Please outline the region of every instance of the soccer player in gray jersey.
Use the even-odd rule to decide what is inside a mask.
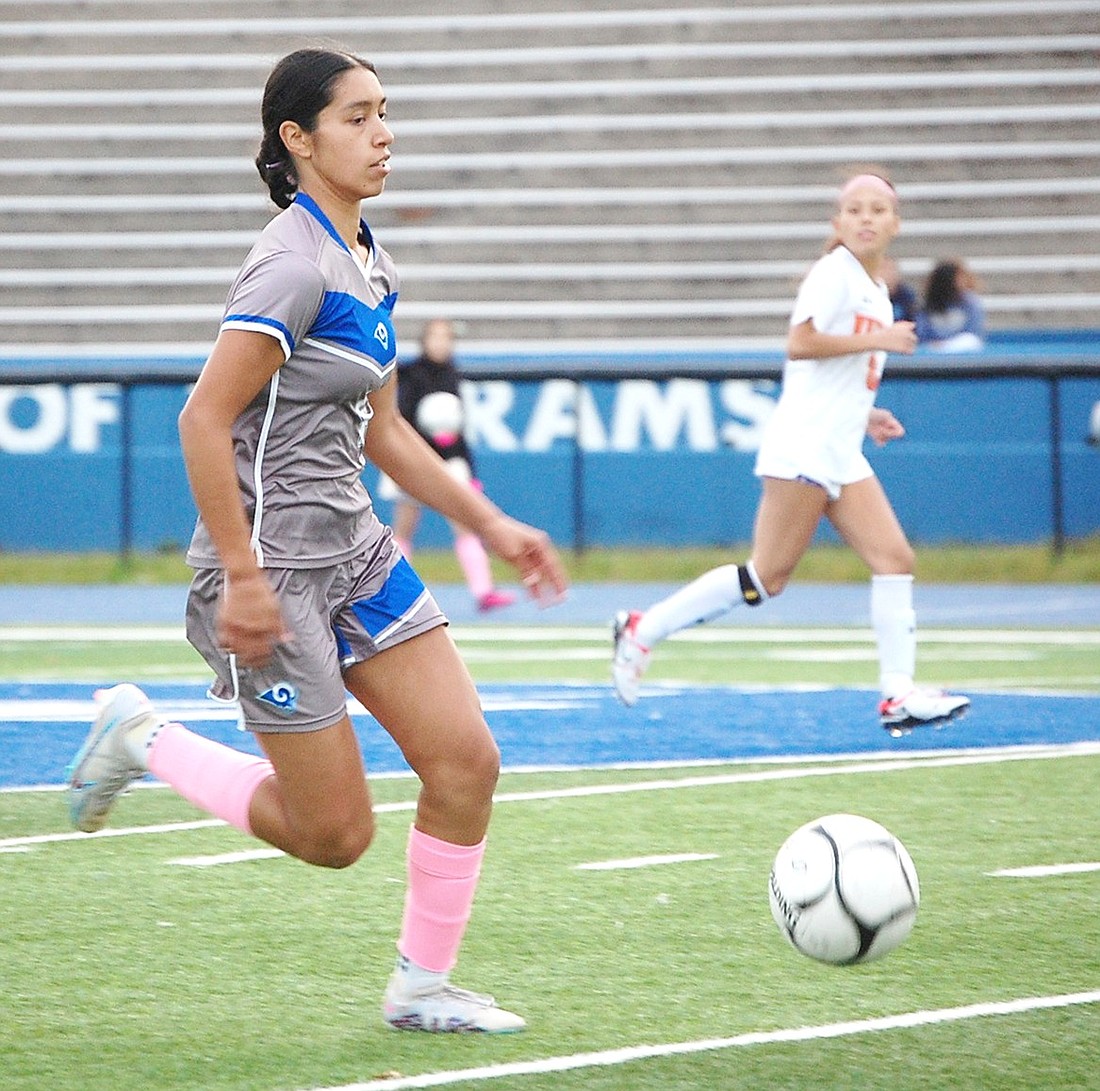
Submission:
[[[360,201],[381,192],[389,172],[392,135],[385,122],[385,97],[373,65],[340,51],[312,49],[289,54],[271,71],[262,100],[263,139],[256,164],[281,212],[265,228],[232,287],[218,339],[179,420],[182,449],[199,518],[187,558],[195,571],[187,609],[187,634],[216,674],[212,695],[239,703],[244,725],[258,738],[263,759],[215,743],[161,717],[139,689],[126,683],[101,693],[99,714],[69,773],[73,823],[87,832],[102,827],[117,796],[149,770],[196,805],[306,862],[337,869],[353,864],[375,834],[371,797],[346,703],[349,690],[392,736],[422,784],[407,847],[407,893],[396,966],[383,999],[383,1017],[393,1027],[417,1030],[503,1032],[522,1029],[524,1019],[449,983],[478,882],[500,757],[473,684],[447,631],[445,618],[376,515],[360,477],[367,457],[410,495],[476,533],[497,555],[514,565],[536,600],[552,602],[566,590],[564,572],[546,534],[504,515],[479,493],[461,484],[396,409],[393,310],[398,288],[395,267],[360,218]]]

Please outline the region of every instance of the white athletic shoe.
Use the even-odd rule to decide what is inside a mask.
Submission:
[[[911,731],[914,727],[921,726],[941,727],[965,714],[971,705],[968,697],[931,690],[914,689],[902,697],[880,701],[879,709],[882,725],[895,738]]]
[[[425,990],[403,992],[398,973],[390,978],[383,1002],[383,1018],[392,1028],[440,1033],[513,1033],[525,1029],[525,1020],[517,1015],[498,1007],[491,996],[480,995],[446,983],[433,986]]]
[[[636,704],[642,676],[647,668],[651,651],[638,642],[635,635],[638,623],[642,615],[640,611],[621,611],[616,614],[613,624],[613,646],[612,679],[617,696],[622,703],[629,707]]]
[[[145,694],[136,686],[125,683],[94,694],[99,709],[86,740],[67,769],[71,819],[76,828],[91,833],[102,828],[115,801],[134,781],[142,777],[147,770],[135,762],[126,745],[126,735],[147,720],[151,729],[161,721]]]

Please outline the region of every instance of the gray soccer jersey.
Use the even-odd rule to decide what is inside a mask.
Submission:
[[[335,564],[355,554],[380,530],[361,476],[364,465],[363,442],[371,411],[367,395],[385,384],[396,364],[396,339],[391,318],[397,295],[397,274],[389,254],[374,245],[366,224],[361,226],[374,260],[365,267],[346,246],[320,208],[305,193],[270,222],[251,251],[230,290],[222,328],[259,332],[278,339],[286,361],[234,423],[233,436],[239,485],[252,526],[252,545],[261,566],[308,569]],[[220,566],[220,559],[200,517],[187,555],[189,565],[201,568]]]

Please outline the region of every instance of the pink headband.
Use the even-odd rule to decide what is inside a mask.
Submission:
[[[839,194],[838,201],[842,203],[855,190],[861,188],[871,188],[888,197],[896,207],[899,203],[897,193],[893,185],[881,176],[869,173],[856,175],[844,185]]]

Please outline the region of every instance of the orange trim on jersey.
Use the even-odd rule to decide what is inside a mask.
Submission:
[[[869,354],[867,373],[865,379],[867,389],[873,391],[877,390],[881,382],[882,354],[875,352]],[[868,333],[884,328],[884,324],[874,316],[857,313],[854,318],[853,333],[857,334]]]

